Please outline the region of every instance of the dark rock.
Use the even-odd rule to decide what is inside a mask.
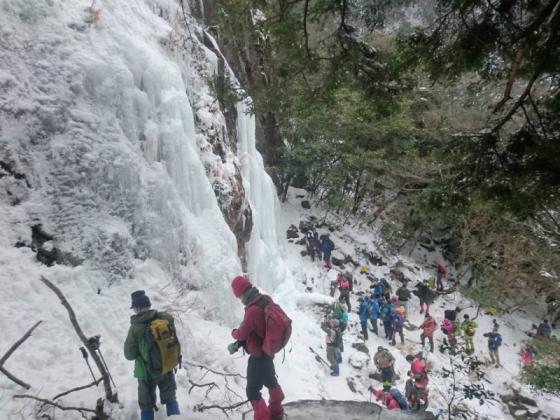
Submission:
[[[334,257],[331,257],[332,264],[339,267],[343,267],[344,265],[344,261],[333,256]]]
[[[313,288],[311,287],[306,287],[306,291],[308,292],[312,292],[313,290]]]
[[[306,245],[306,238],[304,237],[303,236],[300,240],[296,241],[296,244],[301,245]]]
[[[301,206],[305,209],[310,209],[311,207],[311,205],[309,201],[308,200],[304,200],[301,202]]]
[[[399,281],[404,284],[408,283],[410,280],[405,277],[403,273],[399,269],[395,268],[391,268],[390,270],[390,274],[392,278]]]
[[[417,241],[424,244],[430,245],[432,241],[428,234],[425,233],[421,234]]]
[[[376,255],[372,252],[371,252],[364,250],[362,253],[368,260],[372,265],[381,266],[382,266],[386,265],[382,258],[380,256]]]
[[[26,175],[15,170],[14,167],[15,165],[4,161],[0,161],[0,178],[4,177],[5,176],[10,176],[17,180],[23,180],[28,188],[31,188],[31,185],[26,176]]]
[[[14,245],[14,247],[18,248],[25,247],[30,247],[32,246],[28,244],[23,241],[17,241]]]
[[[307,256],[307,252],[306,250],[302,250],[300,253],[301,256],[303,257]]]
[[[294,225],[290,225],[286,233],[287,237],[287,239],[294,239],[299,237],[299,235],[297,227]]]
[[[353,267],[358,267],[359,265],[359,263],[355,262],[351,256],[349,255],[345,255],[344,258],[343,262],[345,265],[350,263],[355,266]]]
[[[294,197],[299,198],[304,198],[305,196],[306,195],[298,194]]]
[[[423,248],[429,252],[435,252],[435,247],[431,245],[423,244],[425,243],[420,243],[419,245]]]
[[[364,353],[368,355],[370,354],[369,351],[368,347],[364,343],[358,342],[356,343],[352,343],[352,348],[356,349],[356,350]]]

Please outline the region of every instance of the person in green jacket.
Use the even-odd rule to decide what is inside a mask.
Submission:
[[[168,320],[174,330],[174,321],[172,316],[164,312],[158,312],[152,309],[150,299],[142,289],[131,293],[131,307],[135,314],[131,316],[131,324],[124,345],[124,353],[126,360],[135,360],[134,377],[138,379],[138,400],[141,412],[140,420],[154,420],[154,409],[156,405],[156,386],[159,390],[161,403],[166,405],[167,415],[179,415],[180,411],[176,398],[176,385],[174,371],[164,374],[151,371],[147,362],[149,358],[148,353],[149,351],[147,337],[149,325],[154,318]]]
[[[464,314],[464,320],[461,325],[461,329],[465,343],[465,350],[468,355],[474,353],[474,343],[473,341],[477,326],[477,323],[471,320],[470,319],[468,314]]]

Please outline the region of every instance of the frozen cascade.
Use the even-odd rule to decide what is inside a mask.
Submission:
[[[247,102],[238,102],[237,109],[238,156],[242,169],[244,187],[248,194],[253,214],[253,228],[250,241],[248,245],[248,269],[249,275],[258,285],[271,292],[282,284],[286,285],[290,277],[285,267],[283,247],[279,234],[281,230],[279,226],[279,202],[273,182],[269,175],[265,171],[262,157],[256,148],[255,117],[250,111]]]
[[[208,316],[229,321],[234,303],[228,281],[241,270],[234,236],[223,217],[201,159],[201,152],[196,142],[194,118],[182,71],[194,78],[192,69],[182,67],[167,54],[159,42],[171,29],[166,21],[154,14],[153,6],[164,15],[175,16],[177,6],[175,2],[103,1],[100,22],[90,26],[83,24],[85,2],[55,2],[2,0],[0,47],[0,83],[3,111],[0,115],[0,151],[29,177],[34,188],[32,200],[24,199],[14,217],[22,227],[5,236],[1,243],[8,247],[30,234],[23,227],[38,220],[57,236],[56,246],[92,271],[93,287],[105,287],[107,278],[114,280],[139,277],[146,261],[161,268],[165,277],[158,280],[162,287],[174,279],[181,287],[202,291],[197,294],[207,309],[207,302],[220,301],[224,303],[208,312]]]

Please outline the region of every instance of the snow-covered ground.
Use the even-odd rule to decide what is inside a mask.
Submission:
[[[255,222],[249,247],[249,274],[253,280],[283,306],[293,320],[293,335],[284,355],[277,356],[276,368],[289,402],[304,399],[369,400],[368,385],[379,386],[367,378],[370,368],[354,369],[348,359],[360,357],[350,344],[358,342],[356,314],[351,315],[341,376],[333,379],[308,348],[324,355],[324,333],[320,330],[321,304],[332,303],[327,286],[337,275],[300,256],[301,246],[285,241],[286,228],[319,211],[301,209],[303,191],[291,190],[288,202],[281,207],[255,146],[253,118],[242,112],[246,105],[238,104],[237,147],[226,147],[223,158],[213,154],[210,138],[225,127],[224,118],[210,94],[206,78],[216,71],[217,56],[190,34],[190,49],[180,52],[177,19],[183,15],[174,0],[142,0],[86,1],[0,0],[0,160],[11,167],[11,174],[2,166],[0,180],[0,304],[2,308],[0,356],[38,320],[44,321],[33,334],[8,360],[4,367],[33,387],[25,393],[45,399],[92,380],[79,350],[81,345],[58,298],[38,280],[42,274],[54,282],[68,298],[87,337],[101,334],[101,349],[117,387],[120,404],[106,407],[114,420],[138,418],[136,382],[132,375],[132,364],[123,358],[122,346],[129,324],[131,291],[146,290],[155,308],[169,310],[177,319],[186,363],[177,375],[179,403],[184,414],[176,419],[224,418],[222,411],[193,412],[195,405],[227,405],[244,400],[244,375],[246,356],[227,353],[231,327],[241,320],[242,305],[232,297],[229,283],[241,270],[234,236],[223,217],[215,194],[218,183],[227,191],[229,181],[239,170]],[[514,385],[528,395],[529,391],[517,382],[519,345],[533,318],[517,315],[499,320],[504,341],[502,355],[503,369],[489,372],[492,388],[499,393]],[[369,267],[376,275],[385,275],[400,257],[383,254],[376,232],[347,227],[332,234],[337,250],[362,263],[361,247],[380,254],[387,265]],[[32,419],[39,412],[40,404],[12,397],[25,391],[0,373],[0,419]],[[65,263],[48,267],[38,261],[31,247],[31,226],[40,224],[55,237],[43,245],[46,250],[56,247],[64,256]],[[92,408],[103,393],[102,386],[69,394],[58,401],[64,405]],[[400,258],[406,275],[414,281],[424,276],[426,262],[437,256],[414,255]],[[404,355],[419,349],[419,332],[411,332],[403,349],[395,348],[401,390],[407,368]],[[538,396],[539,409],[550,414],[560,411],[558,399]],[[477,408],[483,418],[507,418],[499,404]],[[442,384],[433,378],[430,410],[442,407],[436,391]],[[445,306],[469,306],[458,294],[441,300]],[[372,337],[367,344],[371,353],[386,340]],[[56,419],[76,419],[78,413],[56,411]],[[491,319],[481,315],[479,332],[489,330]],[[435,371],[445,361],[438,353],[431,356]],[[196,384],[216,382],[214,389],[191,387]],[[484,340],[478,335],[477,350],[484,354]],[[441,320],[442,308],[437,304],[432,312]],[[411,314],[412,324],[420,323],[420,314]],[[234,375],[226,377],[195,365]],[[238,418],[247,406],[233,413]],[[353,379],[356,393],[347,385]],[[201,31],[192,20],[192,31]],[[160,410],[155,417],[166,418]]]

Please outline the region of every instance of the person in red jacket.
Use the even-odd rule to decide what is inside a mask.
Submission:
[[[282,405],[284,394],[276,378],[274,363],[272,358],[265,354],[262,348],[266,329],[264,309],[267,302],[271,300],[269,296],[263,295],[243,276],[238,276],[232,282],[232,289],[235,297],[241,299],[245,307],[244,319],[240,326],[232,331],[232,335],[236,342],[229,345],[228,349],[232,355],[243,345],[249,354],[247,369],[247,378],[246,393],[254,412],[254,420],[282,420],[284,413]],[[269,389],[269,405],[262,399],[261,391],[264,385]]]
[[[421,327],[422,327],[423,331],[421,335],[421,342],[424,348],[425,340],[427,337],[430,345],[430,352],[434,352],[434,344],[433,337],[437,324],[436,320],[428,313],[425,314],[425,319]]]

